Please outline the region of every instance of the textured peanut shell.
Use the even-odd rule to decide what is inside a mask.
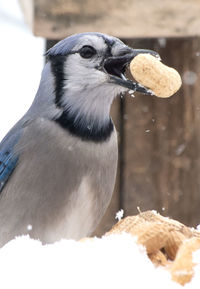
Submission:
[[[194,273],[194,266],[196,265],[193,260],[193,252],[200,249],[200,232],[194,229],[190,228],[175,220],[162,216],[155,211],[148,211],[142,212],[135,216],[130,216],[123,219],[113,226],[113,228],[105,235],[118,234],[122,232],[126,232],[135,236],[137,236],[138,243],[146,247],[147,254],[152,262],[157,266],[165,266],[166,269],[170,271],[173,280],[183,285],[190,281]]]
[[[159,250],[153,253],[148,254],[149,259],[153,262],[155,266],[168,266],[169,264],[169,263],[165,255]]]
[[[166,241],[165,247],[164,247],[166,254],[170,260],[174,260],[175,259],[180,246],[181,246],[184,241],[186,238],[181,232],[174,230],[173,231],[169,231],[168,237]]]
[[[200,249],[200,238],[194,237],[183,242],[178,251],[176,258],[171,267],[170,272],[171,270],[172,279],[182,285],[185,285],[186,283],[190,282],[194,273],[194,268],[195,264],[193,260],[193,253],[198,250]]]
[[[130,65],[130,69],[131,73],[135,80],[144,86],[152,90],[157,97],[167,98],[173,95],[180,88],[182,83],[181,78],[179,74],[176,70],[165,65],[159,61],[159,59],[149,54],[139,54],[131,61]]]

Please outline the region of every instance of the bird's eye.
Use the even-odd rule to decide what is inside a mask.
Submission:
[[[80,49],[80,53],[81,57],[86,58],[90,58],[96,54],[96,51],[93,47],[89,46],[84,46]]]

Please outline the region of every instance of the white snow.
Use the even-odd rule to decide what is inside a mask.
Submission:
[[[66,288],[75,289],[85,288],[90,289],[120,289],[124,288],[129,289],[151,288],[158,289],[181,289],[183,287],[171,280],[171,275],[167,270],[161,267],[155,267],[148,258],[144,247],[136,243],[136,238],[126,233],[118,235],[105,236],[101,238],[87,239],[85,241],[79,242],[72,240],[63,240],[54,244],[48,245],[42,245],[39,241],[31,239],[27,236],[19,237],[7,243],[4,247],[0,249],[0,270],[1,274],[0,283],[0,287],[4,289],[9,289],[18,288],[22,289],[33,288],[41,289],[45,288],[52,289],[62,289]],[[200,280],[200,249],[193,254],[194,260],[197,264],[194,270],[195,274],[191,282],[185,285],[184,289],[195,289],[199,288]]]
[[[30,231],[32,230],[32,225],[30,223],[27,227],[27,230]]]
[[[40,242],[25,237],[20,237],[15,240],[11,241],[0,250],[0,270],[1,274],[0,283],[1,288],[7,289],[16,288],[24,289],[26,288],[49,289],[53,288],[58,289],[66,288],[75,289],[85,288],[89,289],[108,288],[120,289],[125,288],[148,288],[177,289],[182,287],[172,281],[168,272],[163,269],[154,267],[148,258],[143,247],[136,245],[136,239],[129,235],[125,234],[108,236],[101,239],[87,240],[83,242],[79,242],[71,240],[64,240],[54,244],[42,246]]]
[[[199,223],[196,227],[197,230],[200,231],[200,225]]]
[[[195,72],[191,71],[185,71],[183,74],[183,82],[187,85],[192,85],[198,80],[198,76]]]
[[[135,97],[134,92],[136,91],[130,90],[129,89],[128,93],[133,99]],[[139,84],[138,83],[138,85],[139,85]]]
[[[200,287],[200,250],[198,250],[193,253],[193,261],[196,265],[197,264],[194,268],[194,276],[192,282],[186,286],[185,287],[184,289],[188,289],[192,288],[199,289]]]
[[[166,46],[167,39],[165,38],[161,38],[163,37],[159,38],[158,37],[158,42],[161,48],[165,48]]]
[[[117,219],[119,221],[123,218],[124,212],[124,210],[123,209],[119,210],[116,214],[115,219]]]
[[[0,33],[1,37],[0,60],[0,77],[1,81],[0,88],[0,141],[8,131],[16,122],[20,118],[22,117],[32,102],[37,90],[40,79],[42,69],[44,62],[44,39],[36,37],[34,37],[31,31],[25,23],[17,0],[0,0]]]
[[[1,274],[0,283],[1,288],[18,288],[22,289],[29,288],[35,288],[39,289],[48,288],[62,289],[63,288],[77,289],[84,288],[90,289],[99,288],[129,289],[134,288],[174,289],[183,288],[182,286],[172,281],[169,272],[162,268],[155,268],[147,256],[144,248],[136,243],[136,238],[124,233],[120,235],[113,235],[100,238],[89,239],[83,242],[79,242],[71,240],[64,240],[51,245],[43,245],[38,241],[30,239],[28,236],[19,237],[11,241],[0,249],[0,270]],[[195,268],[195,274],[191,282],[185,285],[185,289],[199,288],[200,276],[200,250],[194,253],[194,259],[198,264]]]
[[[176,149],[176,151],[175,151],[177,156],[179,156],[184,152],[186,148],[186,144],[184,143],[180,144]]]

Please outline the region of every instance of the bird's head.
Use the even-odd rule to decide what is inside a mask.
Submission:
[[[134,91],[138,91],[144,93],[149,93],[148,89],[127,79],[125,75],[126,69],[132,59],[139,53],[149,53],[157,56],[156,51],[133,49],[129,47],[117,38],[103,34],[90,32],[92,33],[84,33],[73,35],[59,42],[47,52],[47,64],[50,65],[54,81],[54,101],[56,105],[60,110],[65,112],[69,118],[73,120],[76,125],[82,126],[86,123],[90,123],[89,127],[99,127],[109,122],[110,118],[109,114],[111,104],[115,96],[130,89]]]

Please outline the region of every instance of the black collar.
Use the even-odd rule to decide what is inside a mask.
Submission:
[[[75,136],[80,137],[82,140],[87,141],[99,142],[103,142],[109,139],[114,129],[114,127],[113,123],[111,119],[105,124],[100,127],[94,122],[90,124],[87,123],[82,120],[81,122],[75,121],[75,116],[71,116],[67,111],[64,111],[61,115],[61,116],[54,120],[60,125],[60,126]]]

